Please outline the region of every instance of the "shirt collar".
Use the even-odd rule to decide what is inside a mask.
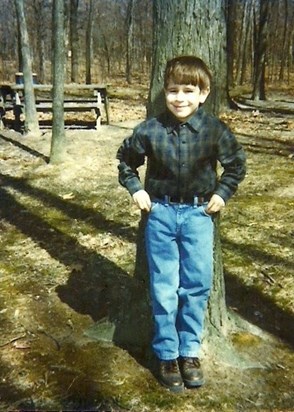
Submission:
[[[205,111],[201,106],[194,114],[185,124],[189,125],[196,132],[200,130],[203,119],[205,115]],[[168,134],[173,133],[173,131],[177,129],[181,123],[181,122],[168,111],[164,114],[163,124],[166,128]]]

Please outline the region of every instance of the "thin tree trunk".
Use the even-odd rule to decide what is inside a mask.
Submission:
[[[285,15],[284,26],[282,44],[282,54],[280,66],[279,79],[280,81],[284,80],[285,76],[285,71],[287,58],[288,46],[289,43],[287,33],[288,35],[288,17],[289,13],[288,0],[284,0],[284,11]]]
[[[28,35],[25,16],[24,11],[24,4],[23,0],[15,0],[15,5],[20,35],[20,39],[22,62],[23,65],[22,68],[24,83],[24,90],[25,112],[25,133],[39,134],[40,133],[38,121],[38,115],[36,109],[35,102],[35,98],[33,86],[32,67],[31,54]]]
[[[238,55],[237,64],[236,83],[241,85],[245,82],[246,74],[246,70],[248,66],[248,62],[250,62],[252,58],[248,58],[249,54],[248,47],[248,43],[250,31],[252,15],[251,11],[252,9],[252,4],[251,0],[245,2],[243,6],[242,25],[240,42],[239,40],[238,45]]]
[[[258,24],[255,24],[255,28],[256,32],[255,36],[254,59],[254,70],[253,87],[252,100],[265,100],[265,67],[266,63],[267,41],[268,20],[269,4],[269,0],[260,0],[259,13],[259,20]]]
[[[228,0],[227,3],[227,54],[228,58],[227,62],[228,68],[228,86],[233,86],[234,82],[234,42],[236,34],[236,17],[237,19],[236,10],[236,2],[233,0]],[[241,36],[243,34],[241,30]],[[239,40],[240,43],[240,37]]]
[[[63,104],[64,102],[64,82],[65,74],[64,70],[65,62],[64,33],[64,0],[53,0],[53,60],[52,64],[53,70],[53,118],[52,135],[50,159],[50,163],[59,163],[64,160],[65,148],[64,112]]]
[[[88,17],[86,35],[86,84],[90,84],[91,82],[91,68],[93,52],[93,0],[90,0],[89,5]]]
[[[79,68],[79,47],[78,24],[78,10],[79,0],[71,0],[70,3],[70,39],[71,61],[71,81],[75,83],[78,82]]]
[[[126,64],[126,79],[129,85],[132,81],[132,69],[133,47],[133,16],[134,4],[134,0],[129,0],[128,6],[127,17],[127,43]]]
[[[44,7],[43,0],[34,0],[34,13],[37,18],[36,19],[37,31],[36,42],[38,58],[38,70],[37,74],[38,82],[44,83],[45,77],[45,47],[44,26],[44,22],[46,18],[46,13]]]

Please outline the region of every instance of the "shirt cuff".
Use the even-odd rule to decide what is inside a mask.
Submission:
[[[132,195],[138,191],[143,189],[143,187],[139,179],[137,178],[132,178],[126,182],[126,187],[130,194]]]

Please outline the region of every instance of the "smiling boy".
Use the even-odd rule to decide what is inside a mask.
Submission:
[[[181,392],[184,387],[197,387],[205,383],[199,357],[203,323],[212,282],[213,264],[213,215],[221,210],[234,193],[245,175],[245,156],[242,148],[226,125],[215,117],[206,113],[201,106],[209,95],[212,77],[209,69],[200,58],[193,56],[179,56],[169,61],[166,66],[164,81],[166,108],[163,113],[142,123],[135,128],[132,136],[124,140],[116,155],[119,160],[119,181],[131,193],[134,203],[142,210],[148,213],[145,235],[147,256],[150,276],[150,292],[154,321],[154,334],[152,346],[159,362],[158,377],[161,384],[174,392]],[[144,164],[145,158],[149,159],[147,175],[144,188],[139,178],[138,167]],[[217,160],[223,166],[223,174],[218,178],[216,171]]]

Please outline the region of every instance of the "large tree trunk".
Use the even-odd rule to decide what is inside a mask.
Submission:
[[[64,0],[54,0],[53,3],[53,118],[52,135],[50,159],[50,163],[58,163],[63,161],[65,149],[64,113],[63,102],[64,104],[64,82],[65,74],[64,70],[65,60],[64,35]]]
[[[221,107],[227,106],[227,71],[225,50],[226,40],[225,1],[221,0],[208,1],[204,0],[186,0],[180,2],[176,0],[155,0],[154,5],[154,34],[155,38],[154,45],[153,67],[150,94],[149,114],[155,114],[162,111],[164,106],[162,91],[164,69],[167,60],[181,54],[192,54],[201,57],[208,65],[212,71],[214,80],[210,97],[207,108],[215,113],[219,111]],[[221,333],[226,329],[226,312],[220,247],[218,225],[216,225],[215,264],[214,285],[209,306],[209,314],[207,326],[210,330],[208,334]]]
[[[35,103],[35,98],[33,86],[32,65],[30,48],[28,35],[25,16],[24,11],[24,4],[23,0],[15,0],[15,6],[16,10],[20,36],[21,53],[22,61],[22,69],[24,81],[24,89],[25,111],[25,133],[39,134],[38,114],[37,113]]]
[[[224,0],[203,1],[154,0],[154,44],[153,67],[149,105],[149,116],[161,112],[164,108],[164,100],[162,93],[164,68],[167,60],[181,54],[189,54],[198,55],[206,61],[214,74],[214,85],[208,108],[216,113],[222,107],[227,105],[227,79],[225,50],[226,40],[226,30]],[[117,328],[115,337],[117,342],[130,345],[135,344],[145,350],[150,344],[150,337],[152,333],[151,313],[149,304],[148,293],[149,278],[147,268],[144,244],[145,214],[143,212],[139,230],[135,276],[133,288],[129,290],[130,296],[125,301],[125,307],[122,311],[122,316]],[[216,219],[215,229],[214,268],[214,282],[208,309],[205,334],[206,342],[215,342],[215,337],[222,338],[226,336],[228,328],[228,317],[226,307],[219,232],[219,220]],[[148,166],[147,164],[146,178],[148,178]]]
[[[162,91],[162,85],[164,68],[167,60],[177,55],[186,54],[191,54],[196,55],[203,59],[212,70],[214,81],[211,94],[206,103],[206,107],[215,113],[223,106],[227,106],[227,70],[225,50],[226,44],[225,0],[184,0],[180,1],[172,0],[156,0],[153,2],[154,12],[154,39],[153,64],[151,86],[149,99],[148,116],[152,115],[161,111],[164,103],[164,99]]]

